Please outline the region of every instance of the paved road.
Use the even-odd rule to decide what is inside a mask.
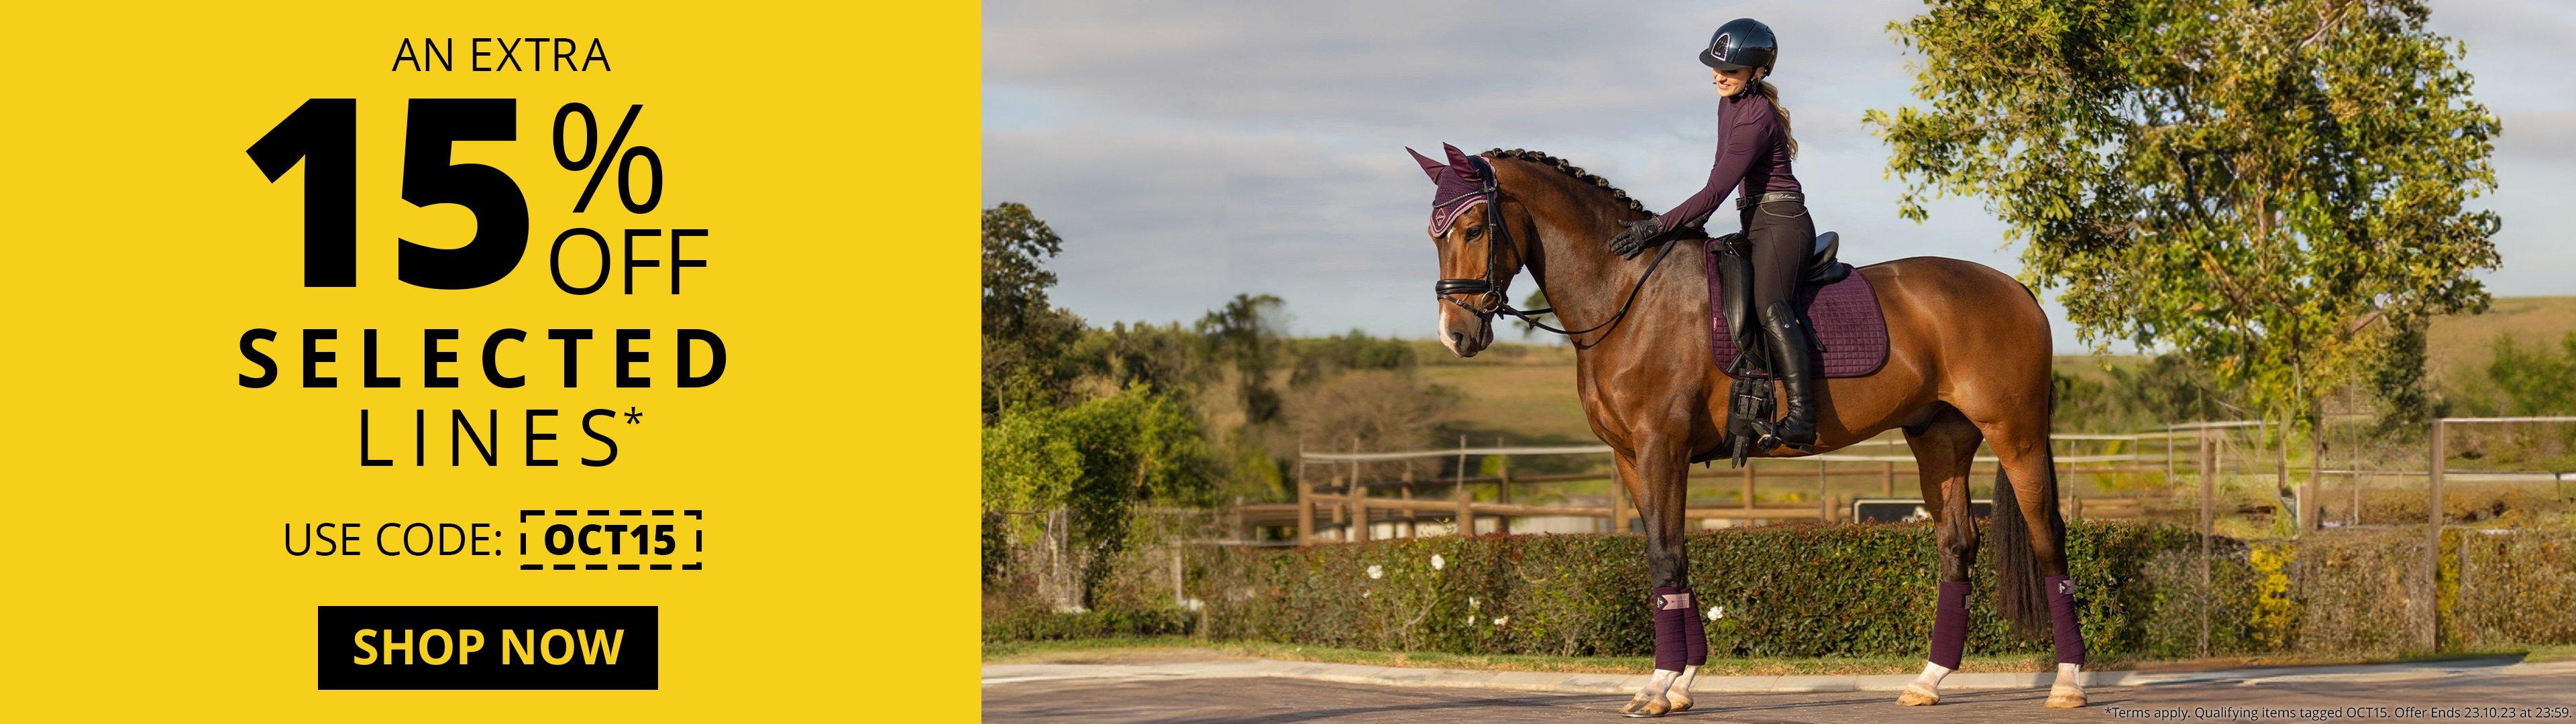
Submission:
[[[1947,694],[1939,706],[1907,709],[1893,704],[1894,693],[1798,693],[1709,695],[1692,710],[1665,717],[1676,722],[1867,722],[1871,724],[1934,722],[2178,721],[2144,714],[2179,709],[2184,721],[2223,721],[2227,716],[2190,718],[2193,708],[2235,707],[2236,721],[2254,721],[2247,708],[2331,708],[2340,713],[2347,707],[2576,706],[2576,674],[2521,675],[2465,675],[2429,680],[2377,682],[2335,681],[2165,684],[2148,687],[2099,687],[2089,692],[2092,705],[2080,710],[2046,710],[2044,690],[1963,691]],[[1279,678],[1066,680],[996,684],[983,687],[983,715],[987,721],[1262,722],[1348,721],[1387,722],[1611,722],[1627,696],[1509,692],[1477,689],[1346,684]],[[2432,715],[2392,711],[2371,721],[2428,721]],[[2576,724],[2576,718],[2534,719]]]

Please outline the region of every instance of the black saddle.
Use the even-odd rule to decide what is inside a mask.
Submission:
[[[1802,273],[1801,280],[1802,285],[1823,286],[1839,281],[1847,275],[1851,268],[1838,263],[1839,240],[1837,232],[1825,232],[1817,236],[1809,259]]]
[[[1820,286],[1834,283],[1846,277],[1850,269],[1838,262],[1839,242],[1838,233],[1829,231],[1820,234],[1816,237],[1807,262],[1802,269],[1800,280],[1801,286]],[[1745,240],[1741,232],[1727,234],[1714,240],[1718,245],[1735,249],[1741,254]]]
[[[1774,406],[1772,381],[1768,376],[1768,356],[1750,303],[1751,269],[1741,232],[1714,239],[1716,267],[1710,271],[1721,278],[1724,297],[1711,300],[1726,317],[1730,335],[1742,345],[1733,367],[1725,372],[1733,379],[1725,438],[1717,448],[1695,454],[1690,462],[1701,462],[1729,456],[1739,467],[1750,454],[1753,442],[1760,437],[1758,426],[1771,418]],[[1833,231],[1817,235],[1799,284],[1813,289],[1843,280],[1853,268],[1838,262],[1839,238]]]

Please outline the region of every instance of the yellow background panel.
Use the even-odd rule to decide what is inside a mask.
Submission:
[[[6,506],[1,521],[0,718],[490,720],[632,717],[654,720],[974,716],[972,632],[975,264],[967,236],[977,201],[976,8],[971,4],[761,7],[723,3],[525,11],[519,3],[334,5],[14,10],[6,49],[8,242],[1,264]],[[316,691],[315,605],[659,605],[664,655],[658,692]],[[516,558],[291,557],[281,545],[289,522],[494,522],[516,531],[519,508],[703,508],[708,548],[701,573],[517,571]],[[399,198],[407,98],[517,98],[517,141],[456,143],[453,162],[490,164],[509,174],[528,200],[530,250],[509,278],[473,291],[424,290],[395,280],[396,237],[451,247],[471,236],[475,219],[460,206],[417,207]],[[301,287],[302,164],[271,184],[244,151],[307,98],[357,99],[357,286]],[[636,294],[566,295],[548,278],[546,247],[571,226],[601,229],[706,228],[679,296],[666,294],[669,266],[638,271]],[[645,106],[626,144],[655,148],[667,174],[661,207],[639,217],[616,204],[612,176],[586,214],[569,211],[588,174],[558,167],[548,140],[556,107],[590,104],[606,139],[631,103]],[[606,72],[390,72],[401,38],[455,38],[460,57],[474,36],[599,38],[614,69]],[[501,410],[503,465],[447,466],[447,409]],[[723,336],[729,367],[712,388],[672,389],[670,334],[701,327]],[[302,389],[296,350],[301,328],[339,328],[338,389]],[[652,328],[651,390],[614,388],[611,329]],[[420,388],[421,329],[460,328],[457,390]],[[279,385],[246,390],[237,337],[255,326],[278,330]],[[639,408],[641,424],[601,423],[620,445],[616,463],[595,469],[572,461],[600,449],[580,433],[581,410]],[[480,340],[503,326],[531,332],[502,358],[529,386],[498,390],[479,379]],[[554,469],[519,466],[521,413],[555,407]],[[588,328],[579,388],[564,389],[549,328]],[[379,328],[383,370],[404,378],[402,389],[359,388],[359,331]],[[396,466],[357,465],[357,410],[375,409],[376,453]],[[429,409],[431,466],[409,464],[411,409]],[[667,237],[638,248],[667,257]]]

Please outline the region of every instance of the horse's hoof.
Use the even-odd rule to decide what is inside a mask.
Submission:
[[[1643,692],[1641,692],[1620,708],[1619,712],[1624,715],[1637,716],[1647,700]]]
[[[1623,707],[1622,714],[1632,718],[1647,718],[1660,717],[1674,710],[1669,702],[1663,698],[1657,698],[1640,703],[1632,702],[1632,707]]]
[[[1940,698],[1937,691],[1923,686],[1918,683],[1911,683],[1901,692],[1897,701],[1900,705],[1909,706],[1925,706],[1937,704]]]
[[[1694,701],[1687,692],[1681,691],[1681,686],[1677,685],[1667,692],[1666,697],[1670,712],[1680,712],[1689,710],[1693,706]]]
[[[2074,690],[2059,689],[2053,690],[2046,701],[2046,708],[2082,708],[2088,703],[2085,693],[2079,689]]]

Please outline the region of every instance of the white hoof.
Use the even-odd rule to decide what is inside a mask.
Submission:
[[[1634,718],[1661,717],[1674,709],[1668,696],[1682,672],[1657,669],[1652,677],[1620,711],[1623,715]]]
[[[2058,667],[2056,678],[2046,702],[2047,708],[2081,708],[2087,704],[2087,698],[2081,683],[2080,665],[2061,663]]]
[[[1937,704],[1940,698],[1937,688],[1940,682],[1952,669],[1927,661],[1924,669],[1917,679],[1909,683],[1899,695],[1898,704],[1906,706],[1925,706]]]
[[[1694,703],[1690,690],[1699,666],[1687,666],[1667,691],[1665,697],[1671,712],[1679,712],[1689,710]]]

